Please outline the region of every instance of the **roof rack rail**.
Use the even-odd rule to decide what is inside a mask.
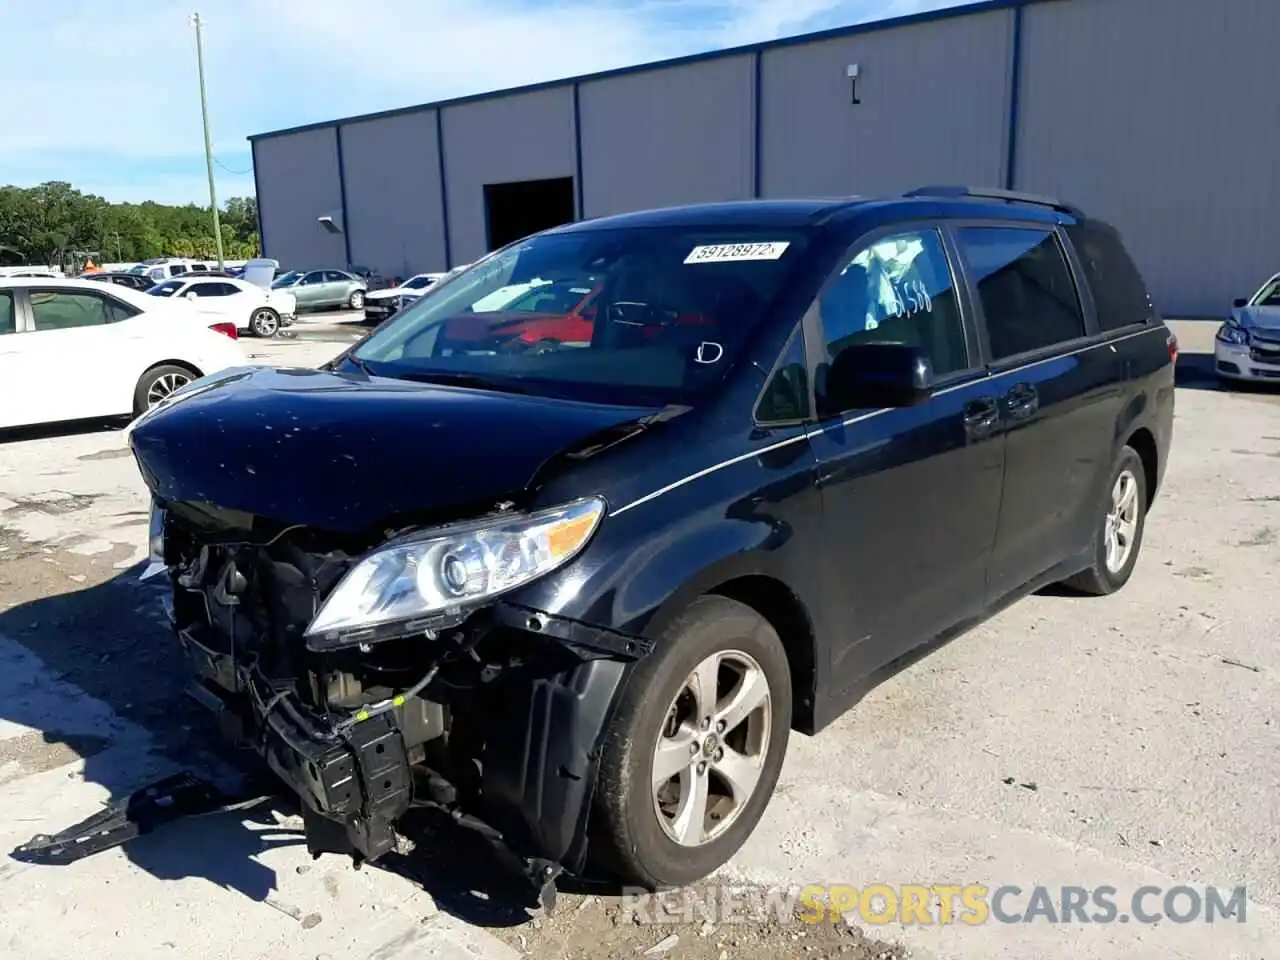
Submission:
[[[955,198],[970,197],[976,199],[998,200],[1013,203],[1024,203],[1047,207],[1083,219],[1086,215],[1078,207],[1055,198],[1033,194],[993,188],[976,188],[961,186],[924,186],[905,193],[904,196],[917,198],[932,197],[948,197]]]

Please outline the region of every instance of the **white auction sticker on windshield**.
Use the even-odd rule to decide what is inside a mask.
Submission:
[[[789,242],[755,242],[747,243],[704,245],[695,247],[684,260],[685,264],[728,262],[743,261],[763,261],[778,260],[789,247]]]

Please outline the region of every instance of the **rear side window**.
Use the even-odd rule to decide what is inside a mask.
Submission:
[[[42,291],[32,290],[29,294],[34,326],[37,331],[51,331],[109,324],[124,317],[112,307],[115,302],[92,293],[73,291]]]
[[[1096,224],[1085,223],[1066,227],[1065,231],[1076,251],[1095,303],[1099,325],[1102,330],[1112,330],[1136,324],[1148,324],[1156,318],[1156,312],[1146,284],[1116,232]]]
[[[0,335],[16,332],[16,326],[14,300],[13,294],[8,291],[0,291]]]
[[[992,359],[996,360],[1044,349],[1085,336],[1087,331],[1077,291],[1062,249],[1054,232],[1035,228],[1007,227],[973,227],[959,229],[957,236],[975,282],[985,318]]]

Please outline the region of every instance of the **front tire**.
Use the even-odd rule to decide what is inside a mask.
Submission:
[[[251,316],[249,326],[250,332],[257,337],[267,339],[274,337],[279,332],[281,325],[280,317],[275,311],[269,308],[263,307],[255,310]]]
[[[141,415],[174,392],[195,380],[197,376],[189,369],[170,364],[165,364],[147,370],[139,380],[135,388],[133,403],[133,412],[135,417]]]
[[[725,597],[705,596],[694,602],[672,625],[653,652],[633,667],[604,738],[595,804],[604,864],[623,881],[652,890],[690,884],[713,873],[739,850],[756,827],[772,796],[786,751],[792,712],[791,678],[785,650],[774,628],[750,607]]]
[[[362,310],[365,302],[365,296],[362,291],[356,290],[351,293],[347,305],[348,309],[353,310]]]
[[[1121,449],[1111,473],[1107,493],[1096,524],[1092,548],[1092,563],[1089,567],[1064,581],[1064,586],[1095,596],[1109,595],[1121,589],[1131,577],[1141,548],[1148,502],[1146,473],[1140,457],[1133,448],[1126,446]]]

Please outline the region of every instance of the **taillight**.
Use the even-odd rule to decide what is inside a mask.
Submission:
[[[238,339],[238,329],[234,323],[225,322],[210,325],[210,329],[221,334],[223,334],[233,339]]]
[[[1175,363],[1177,360],[1179,347],[1177,337],[1173,332],[1169,332],[1167,339],[1168,350],[1170,362]]]

